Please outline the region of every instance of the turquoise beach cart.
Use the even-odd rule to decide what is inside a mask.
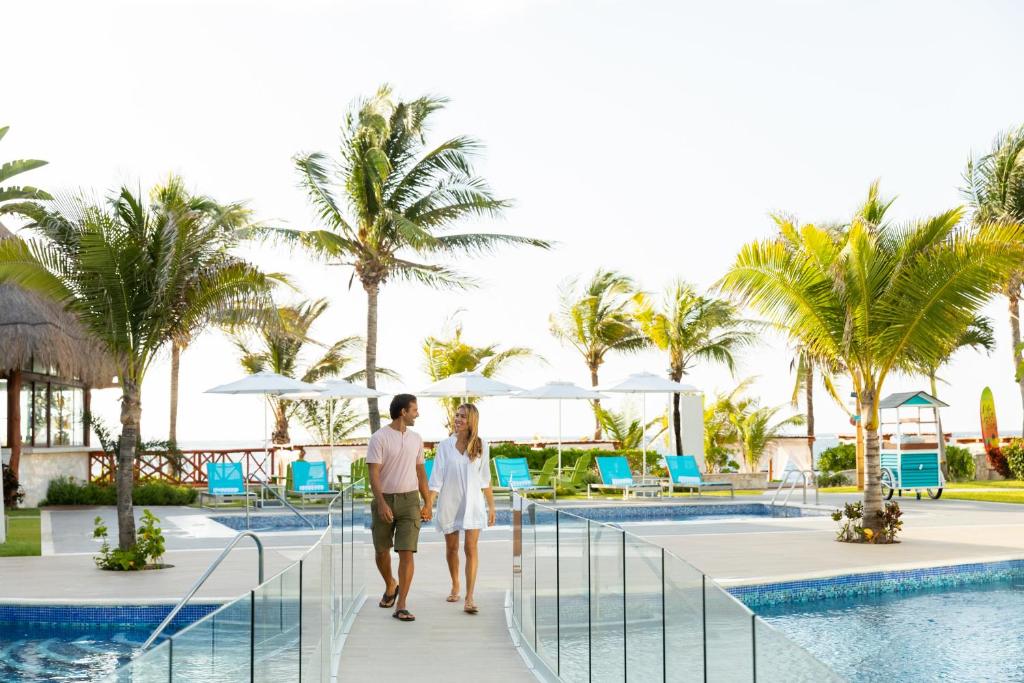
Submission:
[[[941,466],[945,447],[939,411],[947,405],[925,391],[895,393],[883,399],[879,404],[881,415],[880,431],[885,434],[887,426],[894,429],[887,439],[883,436],[881,451],[881,480],[884,498],[889,501],[896,492],[902,497],[904,491],[914,492],[919,500],[923,491],[933,500],[941,497],[945,482]]]

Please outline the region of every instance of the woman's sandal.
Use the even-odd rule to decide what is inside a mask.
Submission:
[[[477,614],[479,610],[474,603],[467,602],[464,608],[464,611],[469,614]]]
[[[460,601],[460,594],[456,592],[451,592],[446,598],[446,602],[453,603]]]
[[[394,593],[389,595],[385,589],[385,591],[379,604],[379,608],[389,608],[393,607],[398,596],[400,586],[396,583]]]
[[[399,609],[394,612],[392,616],[400,621],[415,621],[415,616],[410,612],[406,609]]]

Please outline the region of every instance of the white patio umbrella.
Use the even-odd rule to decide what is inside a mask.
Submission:
[[[207,390],[203,393],[232,394],[253,394],[267,396],[316,390],[316,385],[297,380],[269,371],[261,371],[230,383],[217,386]],[[268,455],[267,422],[267,411],[266,400],[264,400],[264,454],[265,462]]]
[[[606,398],[597,391],[580,387],[570,382],[558,381],[553,381],[536,388],[515,394],[512,398],[519,399],[554,400],[558,401],[558,471],[559,477],[562,469],[562,400],[592,400]]]
[[[305,400],[328,401],[328,416],[329,446],[332,470],[333,470],[334,458],[333,448],[334,444],[333,419],[333,411],[335,400],[339,399],[370,398],[377,398],[385,396],[385,392],[341,380],[327,380],[314,386],[316,390],[282,394],[281,398],[289,400]]]
[[[467,371],[454,374],[433,383],[418,392],[417,396],[440,398],[461,398],[465,400],[472,397],[509,396],[516,392],[521,392],[521,388],[486,377],[475,371]]]
[[[687,394],[699,393],[699,389],[691,385],[673,381],[664,377],[647,372],[633,373],[620,382],[600,387],[599,391],[609,393],[638,394],[642,395],[642,418],[641,427],[643,434],[641,439],[643,468],[643,475],[647,475],[646,446],[646,394],[672,394],[676,393]]]

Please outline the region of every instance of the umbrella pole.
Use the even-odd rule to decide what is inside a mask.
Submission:
[[[646,444],[646,394],[642,394],[642,411],[641,434],[642,458],[642,471],[645,479],[647,475]]]
[[[333,416],[334,398],[328,401],[328,419],[329,441],[330,469],[332,476],[336,475],[333,471],[334,459],[334,451]]]
[[[562,471],[562,401],[560,398],[558,401],[558,466],[556,480],[556,485],[560,479]]]

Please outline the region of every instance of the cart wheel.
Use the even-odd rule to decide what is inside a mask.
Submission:
[[[932,489],[927,489],[927,493],[929,497],[934,500],[940,499],[943,491],[942,487],[934,490]]]
[[[883,497],[886,500],[891,500],[894,492],[893,483],[894,485],[892,473],[887,468],[883,468],[881,476],[881,482]]]

